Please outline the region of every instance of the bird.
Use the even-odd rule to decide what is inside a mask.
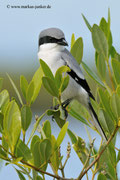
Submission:
[[[38,46],[38,58],[43,60],[50,68],[54,76],[57,70],[57,69],[61,67],[62,66],[68,66],[70,70],[70,71],[66,73],[69,75],[69,83],[67,87],[63,92],[61,96],[63,101],[68,103],[67,104],[67,105],[73,101],[74,100],[76,100],[84,106],[89,112],[93,120],[93,123],[96,128],[104,141],[108,141],[105,133],[100,123],[97,115],[91,103],[91,97],[94,101],[95,100],[94,96],[92,94],[89,86],[78,63],[77,62],[70,52],[66,47],[68,44],[65,38],[64,32],[61,29],[57,28],[48,28],[43,30],[42,30],[39,35]]]

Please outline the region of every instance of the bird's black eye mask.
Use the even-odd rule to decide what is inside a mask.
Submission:
[[[39,46],[43,44],[50,43],[56,43],[60,45],[64,45],[61,43],[65,41],[65,38],[58,39],[48,36],[43,36],[45,37],[41,37],[39,40]]]

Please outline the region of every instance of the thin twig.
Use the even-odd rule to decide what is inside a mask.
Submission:
[[[119,149],[116,147],[114,148],[118,151],[120,151],[120,149]]]
[[[89,153],[87,158],[85,162],[81,172],[78,178],[79,179],[82,175],[85,170],[88,163],[90,159],[93,146],[95,139],[93,139],[93,141],[91,143]]]
[[[69,156],[67,156],[63,166],[64,169],[69,158]]]
[[[60,164],[60,168],[62,175],[63,179],[65,177],[64,168],[63,164],[62,166],[62,161]]]
[[[61,171],[62,175],[62,177],[65,177],[64,169],[66,165],[68,160],[70,157],[71,150],[71,146],[69,142],[68,141],[67,150],[67,156],[63,165],[62,165],[62,161],[60,165],[62,166],[58,169],[62,170]],[[61,154],[60,155],[61,157]]]
[[[86,176],[87,180],[89,180],[88,175],[86,172]]]
[[[92,180],[94,180],[95,176],[99,169],[95,169],[97,170],[93,173]]]
[[[70,142],[68,142],[67,149],[67,156],[63,166],[64,169],[65,167],[67,162],[70,157],[71,151],[71,147]]]
[[[81,180],[83,176],[87,173],[92,166],[98,161],[105,150],[106,148],[109,144],[115,135],[119,128],[119,126],[117,125],[114,131],[110,137],[106,144],[102,150],[98,155],[95,160],[91,163],[81,175],[81,176],[78,177],[78,180]]]

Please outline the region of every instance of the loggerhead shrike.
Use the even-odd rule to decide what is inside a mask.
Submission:
[[[68,43],[66,42],[64,34],[60,29],[56,28],[50,28],[42,31],[39,36],[39,45],[38,58],[43,60],[44,61],[45,61],[52,71],[55,76],[55,74],[58,68],[64,65],[68,66],[70,69],[72,71],[68,72],[68,74],[70,77],[70,78],[68,86],[62,94],[62,100],[70,102],[75,99],[86,107],[91,115],[95,126],[105,141],[107,140],[107,138],[103,129],[98,119],[97,115],[94,110],[91,104],[90,98],[91,98],[95,100],[86,81],[82,72],[77,62],[71,54],[65,47],[66,46],[68,46]]]

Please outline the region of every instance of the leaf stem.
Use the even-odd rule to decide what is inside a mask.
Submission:
[[[64,170],[64,166],[62,165],[62,161],[60,164],[61,167],[60,168],[62,175],[62,177],[65,177]]]
[[[106,144],[102,150],[98,155],[94,161],[87,167],[85,171],[83,171],[83,173],[79,176],[77,180],[81,180],[83,176],[87,173],[92,166],[98,161],[105,150],[115,135],[119,128],[119,126],[117,125],[114,131],[106,143]]]
[[[25,135],[26,135],[25,131],[23,131],[23,141],[25,144]]]
[[[94,180],[95,176],[99,169],[95,169],[97,170],[93,173],[92,178],[92,180]]]

